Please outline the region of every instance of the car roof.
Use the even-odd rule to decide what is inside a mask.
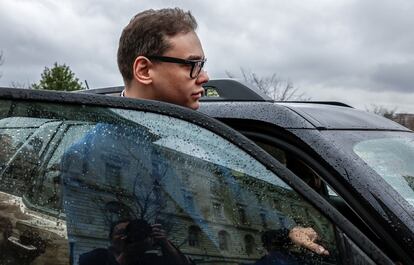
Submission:
[[[325,104],[305,103],[291,103],[288,102],[284,103],[278,103],[278,105],[285,106],[289,108],[303,117],[311,123],[317,128],[324,129],[352,129],[375,130],[395,130],[410,131],[409,129],[391,120],[379,115],[365,111],[343,106],[338,106]]]
[[[340,102],[328,101],[289,101],[279,102],[272,100],[257,89],[247,84],[236,80],[226,79],[210,80],[205,87],[207,91],[211,87],[219,91],[220,97],[216,97],[206,98],[201,106],[201,111],[216,118],[234,118],[266,121],[285,128],[296,128],[328,130],[381,130],[404,131],[410,131],[409,129],[391,120],[375,114],[353,108],[346,104]],[[209,103],[211,101],[221,102],[219,104]]]
[[[240,119],[260,121],[274,124],[274,125],[288,129],[308,129],[331,130],[380,130],[403,131],[410,131],[409,129],[397,123],[378,115],[349,107],[328,104],[307,102],[249,102],[221,101],[219,102],[204,102],[201,104],[200,111],[215,118],[222,119]]]

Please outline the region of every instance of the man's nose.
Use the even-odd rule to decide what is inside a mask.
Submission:
[[[202,70],[196,80],[197,83],[200,84],[200,85],[205,83],[209,81],[209,76],[206,70]]]

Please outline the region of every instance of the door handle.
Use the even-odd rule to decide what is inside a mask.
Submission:
[[[32,245],[26,245],[21,243],[19,239],[13,236],[9,236],[11,237],[8,237],[8,241],[11,245],[20,249],[22,249],[28,252],[36,252],[38,248]]]

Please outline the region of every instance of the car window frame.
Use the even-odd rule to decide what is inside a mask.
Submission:
[[[220,122],[202,113],[179,106],[168,103],[150,100],[113,97],[102,95],[79,94],[75,93],[7,88],[5,89],[0,89],[0,99],[29,102],[39,102],[59,104],[66,104],[82,106],[94,106],[108,108],[115,108],[149,112],[168,116],[180,119],[199,126],[212,132],[225,139],[251,156],[287,183],[307,201],[324,214],[333,224],[344,232],[366,254],[377,263],[382,264],[392,264],[392,261],[373,243],[347,219],[343,216],[323,198],[313,190],[308,187],[299,177],[295,175],[269,154],[263,150],[246,137],[235,130]]]
[[[314,159],[308,154],[297,147],[281,139],[263,133],[248,131],[237,130],[242,134],[256,142],[256,140],[265,141],[270,144],[274,146],[278,147],[284,151],[287,151],[301,159],[311,168],[316,171],[319,176],[325,181],[327,179],[333,179],[336,177],[326,169],[318,160]],[[370,231],[362,230],[367,236],[371,232],[371,236],[375,236],[379,238],[374,242],[379,242],[381,239],[379,235],[368,225],[367,221],[362,218],[346,201],[344,201],[349,208],[364,225],[366,229],[370,229]],[[381,227],[375,218],[369,221],[369,225],[375,224],[375,227]],[[395,244],[391,244],[387,241],[383,241],[381,245],[387,244],[388,248],[392,249]],[[401,252],[401,250],[397,250],[397,253]]]

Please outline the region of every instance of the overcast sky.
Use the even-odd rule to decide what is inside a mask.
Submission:
[[[281,78],[292,81],[295,86],[313,100],[332,100],[341,101],[362,109],[369,108],[371,104],[382,105],[388,108],[397,108],[397,112],[414,112],[414,0],[381,0],[305,0],[274,1],[244,0],[173,1],[159,0],[143,1],[121,0],[116,1],[102,0],[74,0],[70,1],[40,0],[0,0],[0,49],[3,53],[4,61],[0,68],[0,86],[9,86],[14,82],[21,84],[30,84],[38,81],[45,66],[52,66],[54,62],[68,65],[81,81],[87,80],[90,88],[123,85],[116,63],[116,50],[121,31],[133,15],[147,8],[180,7],[191,11],[197,19],[199,26],[198,33],[208,60],[207,70],[211,78],[226,78],[226,71],[240,76],[240,67],[253,71],[262,76],[277,74]]]

